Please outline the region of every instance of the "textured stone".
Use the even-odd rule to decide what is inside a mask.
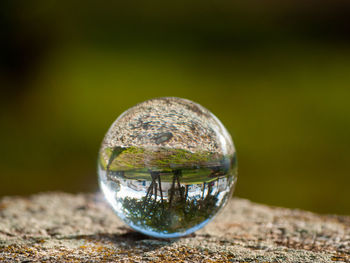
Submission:
[[[234,198],[219,216],[203,229],[190,236],[174,240],[163,240],[151,238],[135,232],[123,225],[99,195],[87,194],[44,193],[27,197],[3,197],[0,202],[0,262],[23,262],[40,261],[55,262],[59,261],[96,262],[106,261],[129,262],[247,262],[350,262],[350,216],[318,215],[310,212],[265,206],[253,203],[247,200]]]
[[[200,105],[189,100],[173,97],[165,97],[152,99],[141,103],[125,111],[112,125],[102,143],[102,153],[105,148],[124,147],[141,147],[149,149],[163,147],[169,149],[183,149],[191,152],[204,151],[221,154],[232,155],[235,151],[231,142],[231,137],[218,119],[206,109]],[[225,144],[224,148],[221,144]],[[221,151],[225,148],[225,152]]]

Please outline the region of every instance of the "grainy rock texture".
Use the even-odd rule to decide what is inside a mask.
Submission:
[[[113,124],[106,135],[102,144],[103,150],[107,147],[112,148],[117,147],[137,147],[156,148],[163,147],[173,149],[183,149],[191,152],[204,151],[222,154],[233,155],[234,149],[231,138],[227,131],[218,119],[206,109],[200,105],[189,100],[173,97],[165,97],[152,99],[141,103],[125,111]]]
[[[99,262],[103,261],[130,262],[282,262],[350,262],[350,217],[334,216],[323,216],[303,211],[269,207],[264,205],[254,204],[247,200],[234,198],[220,215],[203,229],[188,237],[174,240],[161,240],[148,237],[134,232],[121,223],[99,195],[87,194],[45,193],[26,198],[20,197],[5,197],[0,200],[0,262],[72,262]]]

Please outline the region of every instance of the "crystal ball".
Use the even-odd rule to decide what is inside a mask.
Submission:
[[[147,235],[159,238],[174,238],[187,235],[203,227],[222,209],[232,195],[237,176],[237,165],[235,148],[230,135],[218,118],[205,108],[198,104],[186,99],[171,97],[164,97],[145,101],[129,109],[119,116],[109,129],[103,140],[99,153],[98,163],[99,185],[106,199],[120,219],[132,228]]]

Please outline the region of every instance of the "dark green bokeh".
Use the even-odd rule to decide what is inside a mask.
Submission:
[[[218,116],[232,134],[238,152],[239,170],[238,183],[235,194],[259,202],[290,207],[296,207],[326,213],[350,214],[349,196],[350,130],[350,32],[347,26],[348,8],[339,1],[312,7],[299,1],[285,3],[253,1],[243,4],[230,4],[222,1],[167,4],[161,2],[139,3],[134,5],[90,2],[47,1],[27,2],[20,4],[10,2],[1,7],[2,46],[0,72],[1,102],[0,195],[21,195],[50,190],[76,191],[97,191],[96,162],[100,143],[108,128],[119,114],[135,104],[154,97],[175,96],[191,99],[206,107]]]

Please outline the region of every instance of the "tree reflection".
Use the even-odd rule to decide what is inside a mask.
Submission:
[[[171,170],[167,167],[153,167],[147,170],[143,169],[134,168],[130,170],[116,169],[112,166],[113,162],[127,150],[128,148],[116,147],[112,150],[106,165],[106,172],[107,180],[115,181],[135,191],[144,193],[144,196],[140,197],[128,196],[116,197],[122,205],[122,212],[127,223],[153,231],[163,233],[168,233],[183,232],[213,217],[225,202],[230,194],[229,187],[232,183],[233,178],[229,171],[233,169],[230,157],[224,157],[213,162],[209,162],[206,166],[195,166],[181,167]],[[222,191],[224,191],[224,195],[218,196]]]
[[[134,225],[142,226],[146,229],[152,229],[152,231],[171,233],[184,231],[196,225],[213,216],[220,207],[218,200],[219,191],[213,191],[213,187],[217,180],[207,183],[203,183],[202,193],[201,197],[196,196],[192,197],[188,197],[189,185],[181,186],[180,182],[181,172],[178,170],[173,172],[173,179],[172,184],[168,192],[168,198],[164,199],[162,195],[160,199],[157,198],[157,187],[161,187],[160,174],[152,174],[152,182],[146,194],[142,199],[127,197],[122,200],[123,208],[127,220]],[[161,194],[163,192],[159,189]]]

